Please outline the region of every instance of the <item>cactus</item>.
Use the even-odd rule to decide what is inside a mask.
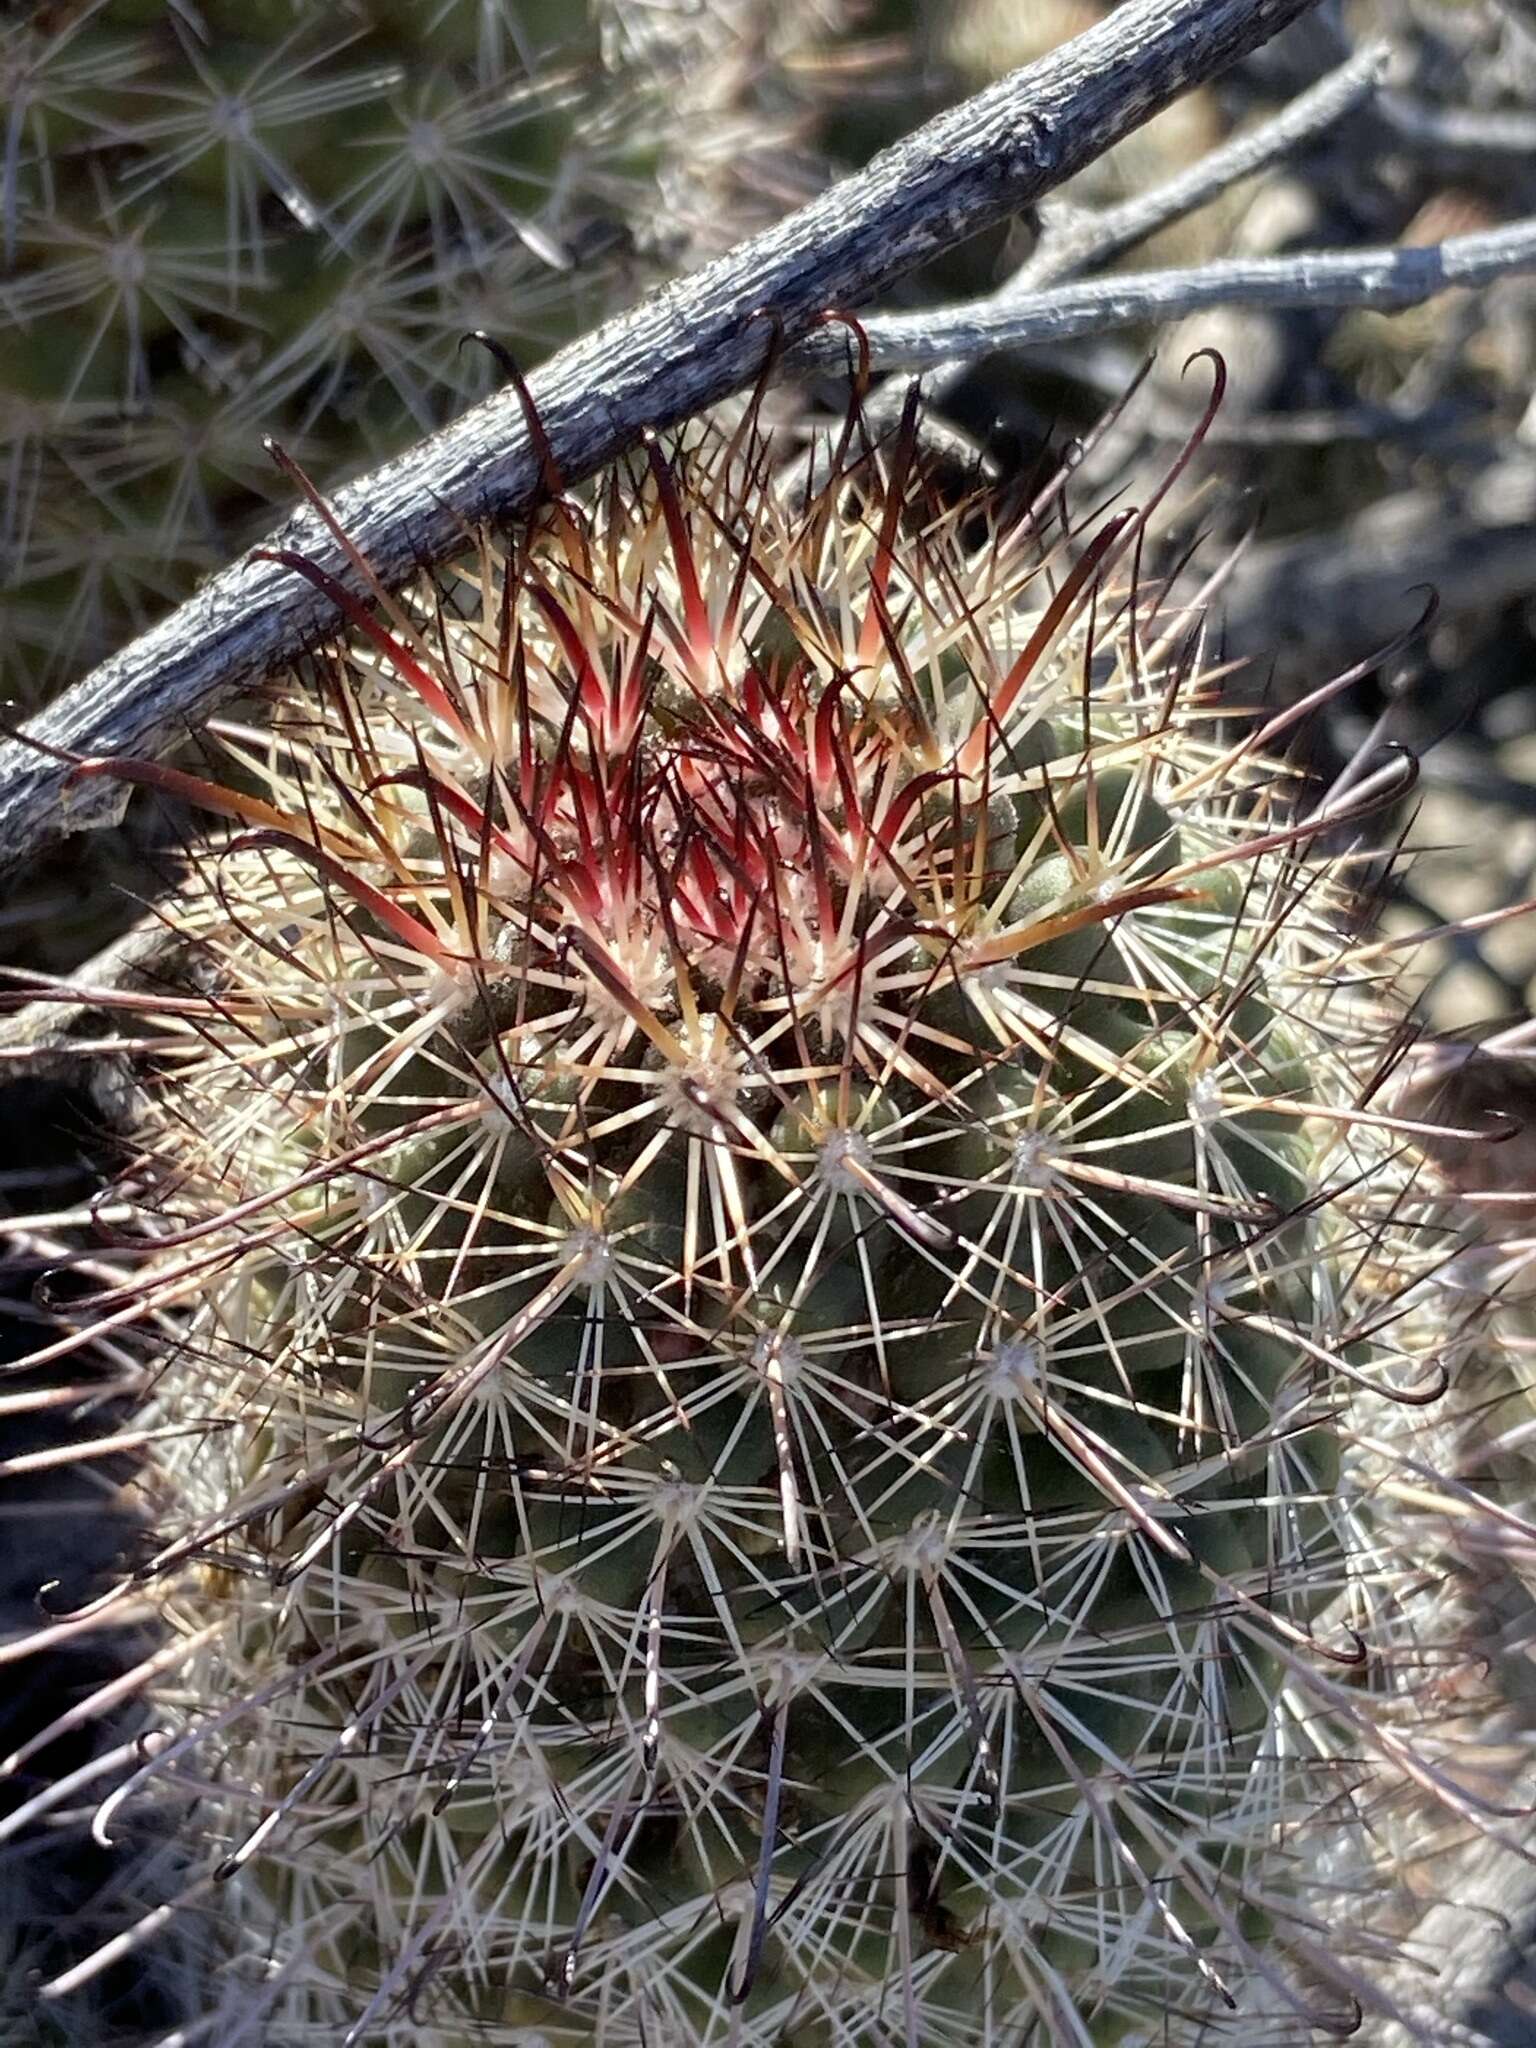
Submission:
[[[266,526],[288,488],[261,453],[272,434],[329,483],[407,445],[495,386],[496,363],[461,339],[482,325],[531,359],[633,295],[638,278],[693,252],[656,193],[681,181],[694,154],[772,155],[794,124],[753,104],[753,81],[769,66],[751,18],[715,19],[708,65],[694,48],[687,125],[668,125],[679,87],[666,53],[615,37],[612,0],[561,8],[543,0],[357,0],[343,9],[299,8],[273,0],[204,0],[200,7],[99,0],[93,6],[19,9],[0,29],[0,458],[8,481],[0,548],[0,692],[26,708],[111,651]]]
[[[1351,1601],[1363,1512],[1339,1459],[1356,1390],[1422,1401],[1436,1382],[1395,1299],[1441,1251],[1416,1220],[1404,1137],[1373,1106],[1396,1026],[1344,931],[1345,869],[1318,847],[1398,782],[1398,765],[1319,806],[1216,684],[1198,617],[1142,572],[1149,506],[1078,531],[1056,482],[1029,505],[946,501],[926,478],[913,412],[802,508],[779,500],[752,411],[646,452],[406,599],[349,600],[353,641],[276,699],[272,730],[224,729],[229,765],[202,773],[96,763],[202,804],[216,825],[174,905],[185,985],[158,1013],[145,1147],[124,1191],[140,1217],[144,1278],[95,1309],[175,1326],[153,1424],[180,1521],[136,1573],[184,1640],[163,1742],[98,1816],[103,1836],[141,1798],[181,1800],[228,1943],[213,2004],[265,2042],[739,2044],[1194,2042],[1223,2009],[1273,1995],[1286,1947],[1327,1968],[1287,1841],[1338,1783],[1330,1719],[1369,1746]],[[1297,1989],[1284,2006],[1296,2038],[1341,2004]]]

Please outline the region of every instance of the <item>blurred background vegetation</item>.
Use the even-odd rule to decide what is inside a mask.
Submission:
[[[291,494],[261,446],[272,434],[324,489],[403,449],[501,381],[495,360],[464,336],[483,327],[526,364],[803,199],[941,107],[1062,42],[1110,10],[1101,0],[26,0],[0,12],[0,699],[19,722],[260,534]],[[947,414],[1000,471],[1045,464],[1125,390],[1155,346],[1149,381],[1078,487],[1084,502],[1172,455],[1197,420],[1207,386],[1180,371],[1194,349],[1221,350],[1229,396],[1186,481],[1174,545],[1201,540],[1207,565],[1242,544],[1221,598],[1226,648],[1247,661],[1234,694],[1288,702],[1389,643],[1437,590],[1435,622],[1402,653],[1372,665],[1310,725],[1305,739],[1323,773],[1385,739],[1421,757],[1411,866],[1378,865],[1393,929],[1489,920],[1431,944],[1415,976],[1435,1030],[1469,1036],[1527,1015],[1536,973],[1536,918],[1496,920],[1536,888],[1536,281],[1515,277],[1390,318],[1362,312],[1225,313],[978,362],[943,398]],[[987,291],[1074,218],[1157,184],[1287,103],[1370,38],[1391,45],[1389,83],[1367,106],[1118,260],[1126,268],[1424,241],[1536,213],[1536,0],[1333,0],[1213,86],[1169,109],[1013,230],[970,242],[904,288],[908,307]],[[0,2039],[90,2044],[173,2023],[190,1965],[186,1948],[138,1956],[40,2035],[24,1991],[71,1911],[127,1926],[165,1876],[159,1865],[96,1854],[64,1826],[23,1848],[0,1842],[0,1972],[13,1988]],[[160,805],[135,802],[122,828],[73,841],[8,881],[0,901],[0,962],[66,971],[138,914],[177,830]],[[0,1205],[55,1214],[57,1227],[7,1237],[0,1282],[14,1302],[10,1357],[52,1329],[32,1283],[71,1241],[112,1150],[99,1099],[38,1084],[0,1096],[14,1154],[0,1179]],[[119,1546],[123,1466],[104,1461],[6,1493],[3,1629],[31,1626],[40,1584],[62,1575],[67,1606]],[[145,1646],[97,1638],[36,1675],[51,1708]],[[5,1422],[8,1456],[100,1433],[110,1406]],[[36,1694],[18,1689],[0,1712],[0,1744],[36,1723]],[[48,1769],[75,1768],[133,1731],[114,1722]],[[812,409],[842,402],[832,389],[795,394]]]

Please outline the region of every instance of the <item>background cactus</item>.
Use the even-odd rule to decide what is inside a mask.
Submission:
[[[198,6],[100,0],[95,5],[24,8],[0,30],[0,453],[6,496],[0,539],[0,695],[27,708],[113,650],[265,527],[287,488],[262,451],[269,434],[328,482],[403,447],[494,387],[496,363],[462,338],[481,326],[531,360],[632,296],[646,277],[689,260],[701,231],[696,185],[726,152],[764,188],[789,178],[806,95],[774,70],[838,9],[777,8],[771,36],[750,4],[686,20],[665,7],[628,26],[609,0],[568,8],[537,0],[420,6],[377,0],[307,10],[282,0],[210,0]],[[713,175],[711,235],[739,231],[744,213]]]
[[[1398,763],[1320,806],[1214,688],[1199,618],[1141,573],[1146,512],[1074,532],[1057,482],[1029,506],[943,502],[925,482],[914,423],[798,511],[778,499],[750,412],[553,503],[511,552],[489,538],[445,585],[356,614],[355,645],[277,703],[271,732],[224,726],[225,768],[127,770],[227,820],[176,905],[186,981],[156,1026],[173,1037],[133,1176],[145,1276],[97,1312],[192,1312],[160,1376],[164,1460],[182,1524],[139,1570],[184,1638],[166,1746],[108,1800],[102,1834],[141,1798],[183,1800],[229,1940],[211,2003],[264,2041],[784,2043],[1196,2040],[1215,2012],[1276,1986],[1285,1945],[1337,1980],[1286,1841],[1377,1737],[1354,1673],[1369,1605],[1348,1599],[1365,1510],[1338,1460],[1354,1393],[1431,1399],[1436,1332],[1396,1304],[1444,1244],[1417,1221],[1405,1135],[1373,1106],[1397,1029],[1340,926],[1345,891],[1316,844],[1399,786]],[[1296,2034],[1348,2008],[1347,1986],[1286,2007]]]
[[[4,189],[5,434],[10,474],[4,689],[26,702],[104,654],[231,551],[282,489],[260,446],[273,431],[329,474],[423,432],[490,378],[454,333],[456,301],[473,281],[496,284],[502,327],[513,346],[548,339],[593,312],[593,289],[568,240],[592,214],[590,154],[573,150],[574,46],[550,52],[550,9],[493,10],[505,34],[482,45],[473,8],[304,11],[264,4],[177,10],[113,0],[107,6],[26,10],[3,31],[0,71],[10,85]]]

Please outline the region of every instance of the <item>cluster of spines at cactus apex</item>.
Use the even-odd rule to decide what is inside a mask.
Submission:
[[[782,497],[752,408],[637,451],[405,597],[388,596],[339,533],[343,575],[293,562],[340,597],[351,636],[272,694],[270,724],[217,723],[222,770],[83,763],[190,799],[210,820],[172,904],[183,970],[176,1001],[142,998],[159,1038],[141,1153],[120,1194],[136,1215],[137,1276],[94,1306],[160,1333],[160,1484],[174,1520],[130,1584],[158,1589],[170,1637],[163,1740],[109,1803],[174,1799],[207,1849],[197,1908],[224,1931],[213,1982],[274,2042],[782,2044],[787,2048],[1188,2040],[1256,1993],[1294,2034],[1348,2024],[1355,1998],[1287,1845],[1376,1744],[1367,1640],[1341,1625],[1364,1538],[1348,1478],[1351,1405],[1365,1393],[1429,1401],[1445,1377],[1401,1302],[1444,1245],[1426,1246],[1410,1142],[1376,1102],[1401,1034],[1330,857],[1404,782],[1395,759],[1331,802],[1278,764],[1286,713],[1254,714],[1207,652],[1204,616],[1149,570],[1148,505],[1078,525],[1063,476],[1028,494],[945,496],[926,472],[915,411],[875,446],[855,408],[821,490]]]

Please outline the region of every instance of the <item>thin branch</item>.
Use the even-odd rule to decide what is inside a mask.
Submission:
[[[531,381],[559,472],[573,484],[609,462],[648,426],[667,427],[740,389],[758,375],[773,344],[767,308],[787,343],[800,339],[826,308],[860,306],[916,266],[1055,188],[1188,88],[1207,80],[1309,10],[1316,0],[1129,0],[1104,21],[1040,61],[940,116],[781,224],[558,354]],[[163,622],[75,686],[30,729],[47,753],[16,741],[0,749],[0,871],[52,836],[102,819],[102,793],[71,787],[67,752],[154,754],[214,705],[338,628],[336,609],[297,573],[247,553]],[[335,512],[387,586],[459,550],[475,524],[523,516],[540,494],[540,462],[514,390],[502,390],[442,432],[335,495]],[[273,538],[356,585],[320,520],[301,510]]]
[[[1400,93],[1384,93],[1377,102],[1377,112],[1400,142],[1415,151],[1481,158],[1512,156],[1527,164],[1536,156],[1536,115],[1517,110],[1443,108]]]
[[[1030,257],[981,304],[1006,308],[1069,276],[1098,267],[1215,199],[1232,185],[1274,164],[1368,102],[1380,87],[1390,52],[1385,44],[1375,43],[1355,54],[1265,123],[1234,137],[1165,182],[1102,211],[1070,210],[1061,217],[1045,216],[1042,238]],[[931,366],[922,376],[928,406],[939,407],[973,367],[971,357],[958,355]],[[894,377],[871,398],[865,416],[872,433],[894,424],[901,412],[908,380]],[[790,495],[806,495],[823,482],[829,450],[812,447],[784,484]],[[926,413],[924,434],[931,439],[940,420],[937,411]]]
[[[1536,270],[1536,220],[1526,220],[1433,245],[1303,253],[1295,256],[1224,260],[1203,266],[1115,276],[1056,288],[1006,302],[991,299],[918,313],[875,317],[865,323],[871,362],[880,369],[924,371],[955,358],[968,358],[1137,325],[1157,325],[1212,307],[1402,310],[1451,289],[1483,286],[1504,277]],[[851,364],[849,338],[830,332],[806,338],[791,354],[794,367],[826,371]]]
[[[1390,52],[1386,44],[1377,42],[1359,51],[1270,119],[1231,138],[1167,181],[1098,212],[1077,211],[1059,222],[1047,214],[1040,245],[999,290],[990,295],[991,303],[1009,304],[1069,276],[1102,266],[1166,227],[1209,204],[1233,186],[1286,158],[1371,101],[1385,78]]]
[[[49,992],[12,1009],[17,999],[0,979],[0,1084],[22,1068],[31,1079],[71,1074],[82,1062],[98,1061],[116,1049],[118,1041],[100,997],[154,979],[181,942],[176,928],[151,912],[63,981],[43,974],[21,976],[13,969],[9,977],[21,980],[24,987],[46,986]],[[105,1023],[109,1035],[83,1042],[81,1033]]]

